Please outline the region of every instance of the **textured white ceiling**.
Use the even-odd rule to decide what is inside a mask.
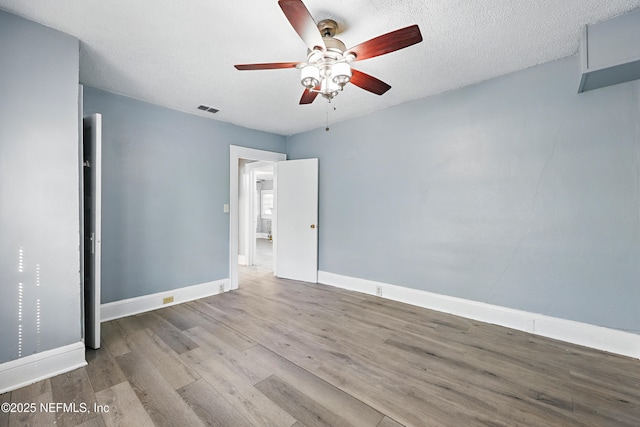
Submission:
[[[640,0],[335,0],[306,0],[305,4],[316,21],[326,18],[335,19],[344,29],[337,37],[349,47],[379,35],[413,24],[419,24],[424,40],[420,44],[386,55],[356,63],[355,67],[390,84],[393,88],[380,97],[349,84],[334,100],[329,111],[326,100],[318,97],[312,105],[297,105],[304,88],[299,84],[299,70],[237,71],[232,65],[239,63],[302,61],[306,60],[306,47],[289,24],[275,0],[134,0],[0,0],[0,8],[78,37],[81,41],[80,78],[84,84],[156,104],[251,128],[287,135],[325,126],[327,114],[333,123],[526,68],[576,53],[582,26],[604,20],[640,7]],[[196,109],[201,103],[221,110],[214,116]]]

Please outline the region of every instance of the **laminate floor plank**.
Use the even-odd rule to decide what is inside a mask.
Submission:
[[[487,403],[496,408],[493,420],[502,422],[507,425],[538,426],[548,426],[579,427],[583,424],[575,419],[572,404],[570,408],[563,407],[564,401],[555,402],[554,398],[533,390],[529,391],[503,389],[492,387],[485,388],[474,386],[468,386],[468,393],[479,396]]]
[[[52,425],[56,422],[56,412],[44,410],[41,405],[48,405],[53,402],[50,380],[46,379],[22,388],[11,393],[11,402],[18,404],[25,404],[30,406],[29,411],[13,412],[9,414],[9,426]]]
[[[221,310],[207,302],[211,300],[212,296],[198,300],[187,302],[190,308],[206,317],[212,319],[216,323],[227,325],[234,325],[235,321],[233,317],[225,312],[226,311]],[[221,294],[217,296],[222,297]]]
[[[486,389],[493,390],[507,395],[511,393],[522,396],[526,400],[534,400],[538,402],[545,402],[550,406],[542,409],[547,410],[559,409],[563,411],[571,411],[571,392],[569,381],[568,372],[562,372],[557,370],[547,371],[539,367],[527,368],[512,364],[509,360],[487,355],[461,353],[455,354],[448,345],[442,348],[431,340],[397,336],[387,342],[405,352],[404,359],[407,366],[419,368],[415,374],[418,378],[428,374],[430,379],[436,378],[453,380],[477,388],[480,394]]]
[[[276,322],[271,322],[265,323],[263,319],[256,318],[248,314],[237,317],[235,322],[229,322],[233,329],[239,333],[252,338],[256,343],[262,343],[295,363],[314,364],[319,367],[320,363],[316,360],[319,354],[330,354],[326,349],[314,342],[306,342],[296,335],[289,333],[290,327],[286,324],[284,329]]]
[[[246,307],[233,307],[238,303],[233,303],[235,299],[226,298],[229,293],[226,294],[218,295],[201,299],[190,303],[195,310],[217,321],[218,322],[226,325],[237,331],[236,326],[240,320],[245,323],[249,323],[245,317],[252,315],[247,311]],[[218,297],[219,301],[214,300]]]
[[[324,285],[310,284],[304,284],[301,286],[297,283],[291,283],[283,282],[284,287],[263,287],[261,283],[257,283],[252,286],[246,286],[238,290],[238,295],[249,296],[264,300],[270,303],[297,308],[303,304],[307,309],[318,308],[325,310],[332,310],[338,313],[342,307],[346,307],[349,303],[354,304],[359,304],[362,298],[361,296],[356,297],[352,295],[342,294],[328,290]]]
[[[82,405],[85,404],[87,409],[91,409],[96,402],[95,398],[95,394],[85,368],[83,367],[54,377],[50,379],[52,396],[52,403],[71,405],[71,410],[65,410],[63,409],[55,413],[55,423],[59,426],[75,426],[91,419],[98,415],[90,410],[83,411]]]
[[[202,325],[205,321],[201,317],[194,313],[194,314],[184,305],[177,305],[154,311],[154,312],[180,330],[185,330]]]
[[[178,390],[183,399],[187,402],[194,412],[207,426],[222,427],[251,427],[254,425],[250,422],[231,405],[210,385],[205,380],[201,379],[190,384]]]
[[[115,358],[140,402],[156,426],[175,426],[182,425],[197,426],[203,424],[175,390],[164,378],[151,362],[147,360],[145,356],[136,352],[131,352]]]
[[[176,389],[188,384],[199,378],[199,375],[184,364],[177,356],[175,351],[149,329],[144,324],[136,315],[106,323],[117,323],[120,338],[124,341],[124,346],[131,351],[134,351],[145,356],[156,368],[172,387]]]
[[[572,356],[570,373],[572,379],[572,383],[583,384],[602,390],[619,397],[619,398],[640,404],[640,369],[629,369],[629,365],[628,361],[608,354],[603,354],[602,357],[595,357],[588,353],[581,356],[577,362]]]
[[[135,315],[118,319],[114,321],[120,328],[124,332],[124,336],[127,337],[137,332],[147,329],[146,325],[142,321],[140,317],[141,315]]]
[[[77,427],[106,427],[106,425],[103,420],[101,416],[97,416],[92,418],[77,425]]]
[[[146,427],[151,427],[155,425],[145,410],[145,409],[128,382],[124,382],[113,386],[96,393],[96,402],[109,410],[101,413],[101,417],[107,427],[127,426]]]
[[[299,391],[295,386],[285,382],[276,376],[271,376],[255,385],[258,390],[304,425],[310,427],[352,426],[352,424],[344,422],[337,413],[326,407],[320,404],[314,399]],[[369,426],[363,422],[358,425],[364,427]],[[368,424],[375,427],[376,424]]]
[[[261,365],[250,362],[245,354],[238,350],[230,346],[223,341],[218,339],[215,335],[200,327],[197,327],[184,331],[184,333],[205,350],[211,361],[224,367],[238,376],[254,384],[268,377],[271,373],[271,369],[266,369]]]
[[[6,427],[9,425],[9,421],[10,413],[9,411],[0,411],[0,427]],[[9,403],[11,402],[11,398],[12,392],[6,392],[1,394],[0,395],[0,404]],[[20,390],[22,389],[17,389]]]
[[[180,330],[157,314],[153,312],[142,315],[137,316],[142,322],[142,323],[161,339],[178,354],[197,348],[197,345],[183,334]]]
[[[378,427],[405,427],[403,425],[388,417],[384,417],[377,426]]]
[[[260,345],[256,345],[245,351],[249,363],[263,366],[264,371],[269,371],[287,383],[292,385],[306,395],[311,397],[321,405],[327,408],[331,408],[348,425],[357,425],[361,423],[365,425],[375,425],[383,418],[383,414],[350,395],[276,354]]]
[[[250,339],[245,335],[239,333],[235,330],[230,328],[226,325],[200,312],[189,303],[184,306],[191,312],[193,316],[198,316],[201,320],[198,326],[204,329],[218,339],[235,349],[241,351],[251,347],[257,343]]]
[[[51,384],[50,379],[45,379],[21,388],[14,391],[10,393],[6,393],[7,399],[14,403],[28,403],[31,398],[45,394],[51,396]]]
[[[454,339],[464,338],[463,342],[458,342],[458,345],[469,347],[469,351],[478,350],[485,352],[499,353],[505,357],[510,357],[516,360],[524,361],[528,364],[534,365],[547,364],[549,368],[560,365],[560,369],[566,370],[567,348],[565,343],[549,339],[542,339],[526,332],[514,330],[500,326],[478,323],[464,335],[454,335]]]
[[[200,378],[200,376],[192,369],[183,363],[174,350],[170,347],[159,337],[149,330],[145,329],[134,333],[128,337],[128,344],[130,348],[138,354],[142,355],[147,358],[168,383],[175,389],[180,388]]]
[[[638,420],[640,416],[637,410],[630,412],[622,412],[611,409],[609,402],[600,402],[596,399],[590,398],[583,400],[577,397],[574,403],[574,413],[575,417],[583,426],[596,427],[606,426],[625,427],[636,427],[639,425]]]
[[[365,312],[371,312],[412,324],[429,327],[435,329],[440,328],[440,329],[464,331],[469,330],[474,321],[445,313],[433,311],[426,313],[421,308],[391,300],[384,299],[371,296],[366,296],[357,304],[360,309],[366,309]]]
[[[213,360],[205,349],[197,348],[181,355],[181,358],[200,374],[202,378],[218,392],[227,402],[252,423],[257,426],[271,426],[275,427],[290,426],[297,421],[293,417],[270,400],[256,389],[251,382],[239,376],[233,371]]]
[[[584,390],[589,394],[608,396],[609,400],[615,400],[628,403],[632,405],[640,406],[640,380],[636,380],[629,376],[614,374],[608,375],[607,372],[599,369],[595,369],[591,372],[584,370],[577,371],[571,370],[570,375],[572,389],[580,389]]]
[[[393,374],[389,371],[380,371],[378,367],[359,363],[335,363],[328,363],[317,369],[313,370],[313,374],[382,413],[406,425],[412,426],[433,425],[466,425],[474,425],[473,420],[458,409],[459,404],[467,406],[467,400],[465,396],[459,395],[446,384],[435,383],[424,385],[404,375]],[[472,407],[482,406],[480,414],[494,413],[495,409],[471,397],[473,401]],[[447,399],[441,395],[447,391],[449,396],[454,396],[456,401],[443,404],[442,400]],[[430,421],[426,425],[425,420]]]
[[[584,378],[578,379],[572,375],[572,392],[574,407],[574,412],[578,413],[580,419],[587,423],[591,420],[599,420],[594,424],[606,425],[627,426],[640,425],[640,403],[635,398],[623,393],[615,391],[608,387],[601,387],[596,383],[584,380]]]
[[[581,424],[573,420],[573,403],[571,390],[563,385],[559,387],[550,380],[546,384],[540,385],[533,374],[523,375],[520,379],[516,380],[498,369],[496,374],[486,375],[475,374],[466,378],[468,392],[481,397],[487,402],[491,402],[497,409],[498,414],[502,414],[509,419],[516,419],[527,422],[527,425],[552,425],[551,422],[565,426],[577,426]],[[528,380],[534,384],[527,384]],[[518,418],[521,414],[524,418]]]
[[[126,378],[113,357],[108,350],[104,349],[92,350],[94,349],[86,349],[85,356],[88,363],[86,370],[90,380],[93,389],[96,393],[112,386],[126,381]]]
[[[116,357],[127,353],[131,351],[126,342],[126,333],[117,321],[109,321],[101,324],[101,348],[106,350],[114,357]]]

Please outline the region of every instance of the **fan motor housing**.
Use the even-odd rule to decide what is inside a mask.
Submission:
[[[346,47],[344,43],[340,40],[333,37],[339,32],[339,28],[337,22],[331,19],[325,19],[318,22],[317,25],[319,31],[322,36],[325,46],[328,52],[333,52],[338,53],[341,55],[346,51]]]
[[[342,54],[346,51],[346,47],[344,43],[340,40],[332,37],[323,37],[323,40],[328,51],[332,52],[336,52]]]
[[[325,19],[318,22],[317,25],[318,29],[323,37],[334,37],[338,32],[339,27],[336,21],[331,19]]]

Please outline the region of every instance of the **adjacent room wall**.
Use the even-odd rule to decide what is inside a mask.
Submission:
[[[0,363],[81,342],[81,306],[79,238],[78,98],[79,43],[77,39],[10,14],[0,11],[0,283],[2,290],[0,301]]]
[[[238,179],[239,187],[238,191],[239,195],[238,208],[238,215],[240,219],[238,225],[238,246],[239,264],[246,265],[247,249],[246,244],[248,229],[247,231],[246,221],[241,219],[245,219],[249,208],[246,202],[246,190],[243,184],[243,179],[248,179],[248,175],[246,173],[245,166],[250,163],[254,162],[253,160],[245,159],[238,159]]]
[[[576,94],[580,70],[575,56],[331,126],[330,132],[320,129],[289,137],[286,150],[290,159],[318,157],[320,166],[319,268],[323,271],[413,288],[640,334],[640,106],[640,81]]]
[[[269,179],[257,183],[257,189],[259,197],[258,217],[256,233],[262,233],[268,235],[272,228],[271,224],[272,220],[270,217],[266,218],[263,217],[262,198],[262,190],[274,190],[273,180]]]
[[[223,212],[223,205],[229,203],[229,145],[235,145],[281,152],[285,151],[285,138],[153,105],[85,86],[84,91],[84,111],[86,115],[98,112],[103,114],[103,157],[102,302],[106,303],[229,278],[229,214]]]

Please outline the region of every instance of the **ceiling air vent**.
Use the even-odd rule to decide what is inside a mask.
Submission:
[[[205,105],[201,105],[197,107],[200,110],[209,112],[213,114],[217,113],[219,110]]]

